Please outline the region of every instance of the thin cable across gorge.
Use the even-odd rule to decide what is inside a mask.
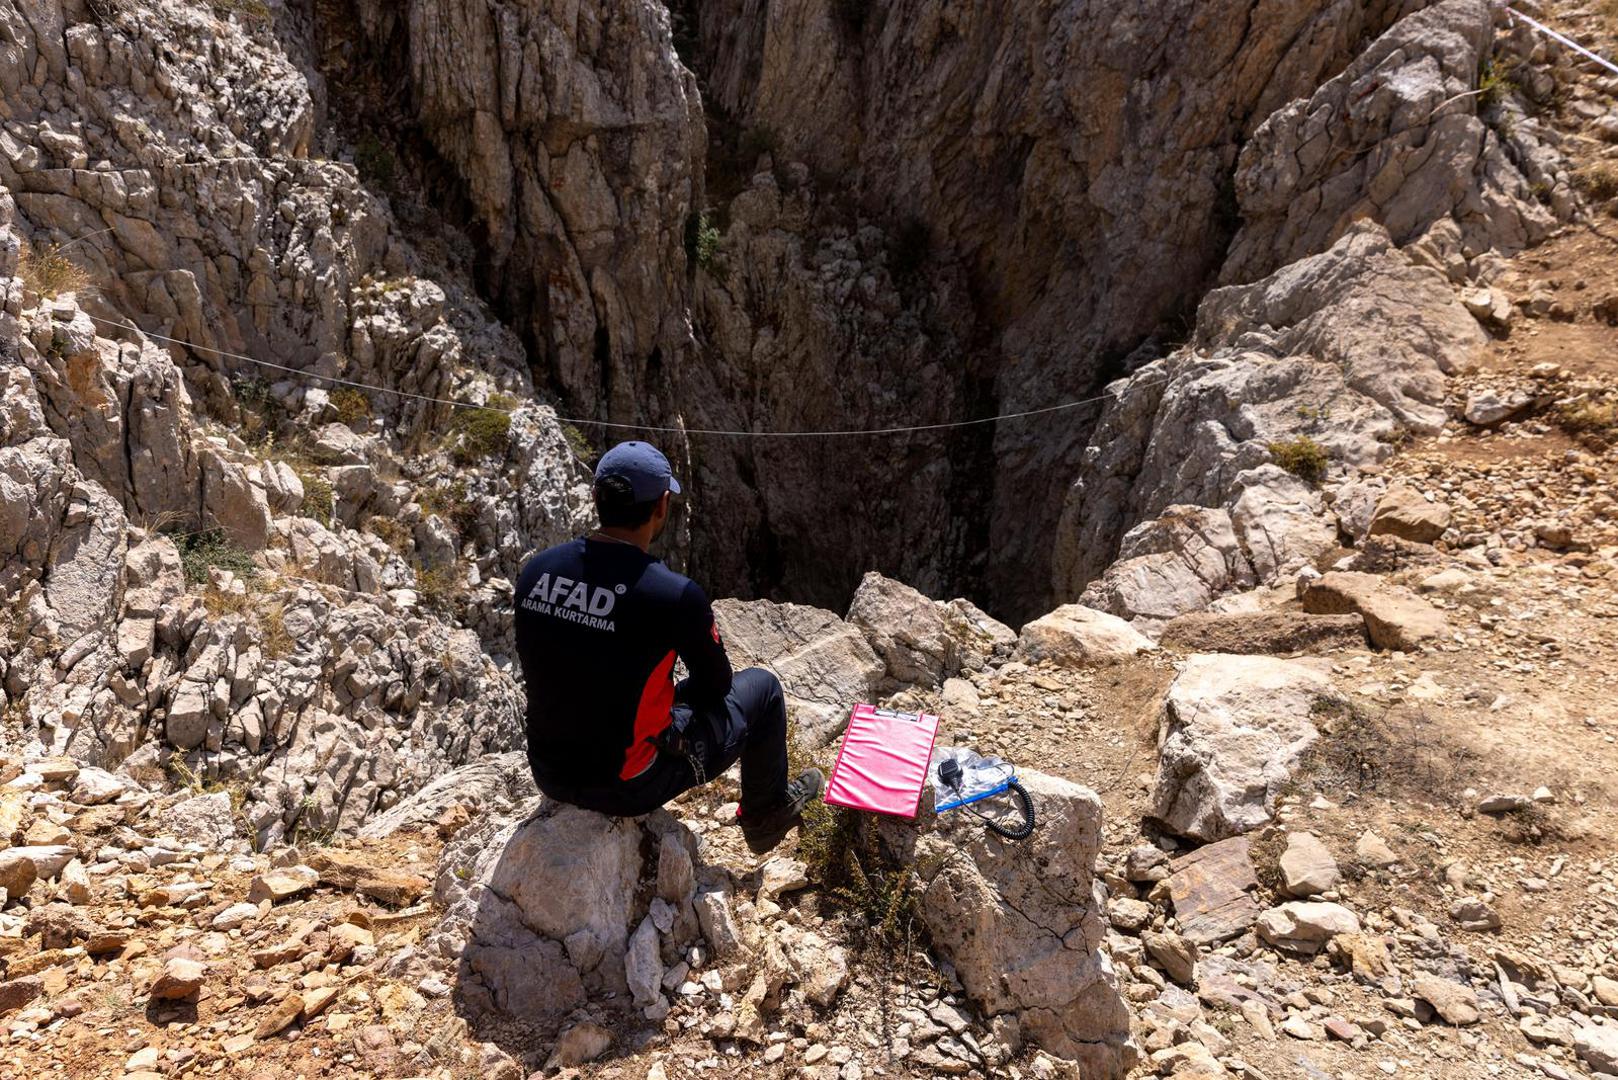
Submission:
[[[650,425],[596,420],[556,415],[559,423],[628,431],[698,436],[773,438],[792,438],[896,435],[976,426],[1054,413],[1112,400],[1115,395],[1109,393],[1040,408],[960,421],[876,428],[781,431],[739,430]],[[101,317],[85,312],[87,317],[103,326],[115,327],[193,350],[240,361],[302,377],[437,405],[511,414],[519,410],[439,398],[308,371],[234,352],[195,344],[181,339],[142,329],[133,323]],[[1166,376],[1138,385],[1147,386],[1167,381],[1170,376]]]

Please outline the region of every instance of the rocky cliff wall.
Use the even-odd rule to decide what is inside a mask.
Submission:
[[[8,748],[238,785],[258,843],[349,828],[446,767],[520,742],[521,693],[495,656],[507,651],[510,576],[522,554],[586,526],[587,488],[561,426],[535,398],[526,351],[460,277],[423,258],[349,161],[357,154],[325,124],[324,83],[308,67],[307,16],[281,7],[48,3],[0,5],[0,371],[7,401],[0,428],[0,547],[5,649],[0,654],[0,738]]]
[[[484,289],[523,335],[549,382],[590,418],[745,431],[889,427],[946,423],[1090,396],[1137,346],[1177,334],[1212,281],[1248,281],[1326,249],[1358,218],[1378,220],[1404,245],[1441,217],[1454,218],[1468,250],[1533,242],[1551,221],[1532,190],[1546,181],[1478,118],[1477,76],[1493,45],[1491,12],[1480,2],[1170,4],[1106,13],[1079,5],[791,2],[661,5],[497,7],[482,0],[453,7],[354,5],[372,48],[396,57],[398,85],[436,151],[452,162],[482,235]],[[1101,408],[951,431],[841,441],[666,436],[694,475],[691,566],[724,593],[777,595],[839,607],[871,566],[939,592],[965,591],[1012,619],[1035,614],[1067,590],[1062,513]],[[1102,537],[1091,562],[1110,562],[1117,542]],[[473,72],[457,57],[493,57]]]

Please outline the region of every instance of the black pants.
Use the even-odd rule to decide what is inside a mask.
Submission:
[[[711,781],[740,760],[743,814],[757,815],[784,801],[788,777],[785,704],[781,685],[772,673],[754,667],[735,673],[731,690],[724,701],[704,707],[676,704],[673,725],[684,730],[703,775],[700,781],[688,759],[660,750],[652,765],[638,776],[604,788],[580,788],[569,786],[550,769],[534,765],[536,783],[547,796],[611,816],[638,816],[650,812],[702,782]]]

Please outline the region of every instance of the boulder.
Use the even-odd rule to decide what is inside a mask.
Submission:
[[[1271,463],[1241,473],[1235,479],[1241,491],[1230,507],[1231,523],[1259,583],[1271,584],[1314,562],[1318,556],[1337,547],[1337,531],[1333,520],[1327,513],[1320,493],[1304,481]]]
[[[1163,969],[1170,979],[1185,986],[1194,986],[1197,955],[1197,946],[1190,939],[1177,932],[1147,930],[1141,936],[1142,943],[1147,952]]]
[[[0,983],[0,1017],[30,1004],[44,993],[44,981],[38,974],[22,977],[8,979]]]
[[[772,671],[780,678],[801,739],[817,747],[832,741],[845,728],[852,704],[876,699],[887,669],[862,632],[827,611],[802,605],[755,601],[718,600],[714,605],[717,626],[734,667],[758,665]]]
[[[8,900],[15,900],[25,896],[39,876],[34,861],[25,854],[20,853],[20,849],[0,850],[0,889]]]
[[[1503,393],[1491,388],[1473,392],[1468,398],[1463,409],[1463,417],[1471,424],[1482,427],[1494,427],[1521,415],[1534,405],[1533,396],[1521,391],[1510,391]]]
[[[150,988],[150,997],[156,1000],[181,1000],[193,998],[200,992],[205,981],[207,969],[201,962],[184,957],[173,957],[168,960]]]
[[[851,602],[847,622],[862,631],[877,654],[884,661],[888,678],[899,685],[935,686],[960,670],[960,659],[946,629],[942,606],[915,589],[874,572],[865,574]]]
[[[227,460],[219,450],[208,448],[200,453],[202,489],[203,527],[209,529],[220,528],[234,544],[250,552],[262,549],[267,541],[272,520],[264,485],[256,482],[259,469]]]
[[[225,792],[215,792],[182,800],[159,812],[157,816],[157,826],[164,833],[184,841],[199,843],[214,849],[222,848],[236,838],[236,824],[230,796]]]
[[[1399,858],[1383,838],[1373,831],[1367,830],[1357,838],[1355,848],[1356,858],[1362,865],[1376,869],[1386,868],[1399,862]]]
[[[1356,614],[1322,615],[1285,611],[1262,611],[1258,612],[1199,612],[1180,616],[1164,624],[1158,644],[1187,651],[1243,654],[1305,652],[1314,654],[1348,648],[1364,648],[1367,644],[1364,619]]]
[[[1407,485],[1396,484],[1376,504],[1367,535],[1391,535],[1419,543],[1432,543],[1440,538],[1449,525],[1452,517],[1451,510],[1446,504],[1428,501],[1415,489]]]
[[[1443,614],[1410,590],[1372,574],[1349,571],[1332,571],[1306,584],[1301,597],[1305,612],[1320,614],[1357,613],[1363,617],[1372,643],[1381,650],[1417,651],[1446,637],[1450,631]]]
[[[25,859],[31,862],[39,879],[48,880],[57,877],[70,862],[79,856],[76,848],[68,844],[21,845],[0,854],[1,857],[8,855]]]
[[[1335,888],[1340,879],[1340,872],[1336,861],[1324,844],[1310,832],[1288,833],[1285,849],[1279,859],[1284,891],[1292,897],[1306,897],[1319,895]]]
[[[1618,1025],[1586,1023],[1578,1026],[1574,1034],[1574,1050],[1580,1060],[1592,1070],[1601,1073],[1618,1073]]]
[[[1157,645],[1119,617],[1076,604],[1063,606],[1023,627],[1015,655],[1016,659],[1028,663],[1048,661],[1065,666],[1090,666],[1114,664],[1157,649]]]
[[[1203,841],[1217,840],[1256,828],[1270,821],[1277,796],[1319,735],[1309,716],[1324,704],[1344,701],[1327,676],[1305,662],[1258,656],[1200,654],[1189,657],[1164,697],[1159,725],[1159,760],[1152,807],[1153,816],[1176,833]]]
[[[984,1016],[1015,1015],[1025,1036],[1057,1057],[1075,1060],[1086,1079],[1115,1080],[1127,1074],[1137,1055],[1129,1033],[1130,1016],[1119,994],[1111,964],[1101,949],[1107,930],[1091,898],[1093,865],[1102,839],[1100,797],[1085,787],[1034,772],[1022,772],[1021,779],[1038,809],[1040,825],[1029,840],[1010,844],[990,835],[974,817],[956,812],[934,817],[925,809],[919,826],[884,822],[880,827],[885,846],[901,865],[938,866],[917,901],[917,911],[940,955],[952,965],[970,1000]]]
[[[83,767],[76,775],[69,797],[72,801],[81,805],[92,806],[112,801],[129,788],[128,782],[103,769],[92,767]]]
[[[521,804],[504,816],[486,814],[459,831],[443,851],[433,894],[445,912],[427,947],[458,960],[459,992],[474,1013],[554,1020],[591,1001],[637,1002],[642,1009],[661,1002],[662,959],[695,942],[697,919],[687,899],[673,904],[639,884],[656,880],[667,836],[690,856],[696,849],[695,838],[665,810],[635,819],[612,818],[538,796]],[[660,930],[658,911],[676,914]],[[741,937],[732,925],[737,950]]]
[[[1471,988],[1441,976],[1427,972],[1418,972],[1410,982],[1410,992],[1416,998],[1429,1004],[1437,1015],[1447,1023],[1457,1026],[1466,1026],[1477,1023],[1481,1020],[1476,993]]]
[[[269,870],[254,878],[250,884],[247,900],[257,904],[268,899],[272,904],[288,900],[314,889],[320,880],[318,872],[306,865],[296,865]]]
[[[1358,934],[1361,929],[1359,919],[1352,911],[1336,903],[1293,901],[1261,912],[1256,925],[1259,936],[1273,946],[1296,952],[1315,953],[1338,934]]]

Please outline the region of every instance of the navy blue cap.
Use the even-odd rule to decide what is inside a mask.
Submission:
[[[635,503],[649,502],[661,497],[664,492],[681,493],[681,486],[673,476],[670,464],[665,455],[649,443],[637,441],[626,441],[615,446],[602,456],[595,469],[596,482],[608,477],[619,476],[629,480]]]

